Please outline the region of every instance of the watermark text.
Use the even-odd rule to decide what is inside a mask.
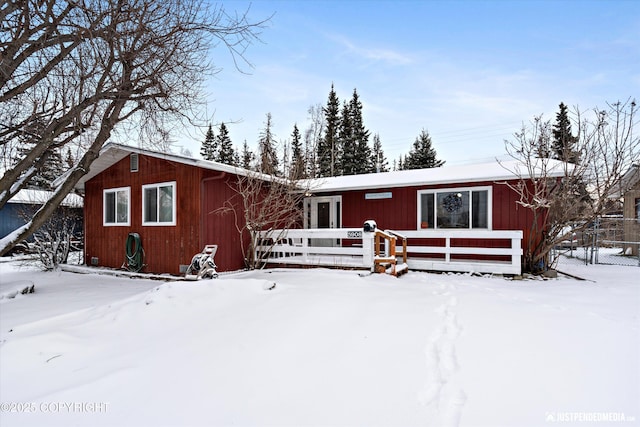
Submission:
[[[34,413],[38,412],[43,413],[104,413],[108,412],[109,406],[109,402],[42,402],[38,403],[32,402],[0,402],[0,413]]]

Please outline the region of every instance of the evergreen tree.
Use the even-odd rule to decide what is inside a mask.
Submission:
[[[317,155],[316,157],[318,165],[317,169],[319,177],[335,176],[335,168],[339,150],[339,143],[338,132],[340,124],[339,107],[340,109],[339,100],[332,83],[326,107],[323,109],[325,120],[325,129],[323,138],[319,141],[317,149]]]
[[[43,166],[32,179],[32,185],[37,188],[54,191],[53,181],[60,177],[64,172],[64,162],[59,150],[57,149],[53,149],[47,152],[48,157]]]
[[[294,128],[292,134],[292,143],[291,141],[292,156],[290,172],[290,179],[295,180],[301,179],[306,176],[305,169],[306,169],[304,155],[302,145],[301,136],[297,124],[294,124]]]
[[[235,151],[232,143],[230,138],[228,134],[228,130],[223,121],[220,126],[219,133],[216,138],[216,146],[219,150],[217,154],[216,161],[226,164],[230,165],[234,165],[235,157]]]
[[[404,169],[417,169],[438,167],[442,166],[445,162],[437,159],[436,152],[432,145],[431,137],[428,132],[423,129],[420,134],[416,139],[410,152],[404,163]]]
[[[355,88],[349,105],[349,109],[351,120],[352,136],[352,140],[355,147],[355,152],[356,166],[354,170],[354,174],[361,174],[375,172],[375,166],[373,161],[369,144],[369,140],[370,132],[365,128],[362,115],[362,111],[363,107]]]
[[[50,148],[43,153],[41,158],[37,162],[37,170],[31,178],[25,188],[45,190],[50,191],[54,190],[52,183],[55,179],[59,178],[63,173],[65,169],[65,163],[58,149],[54,148]],[[13,159],[15,165],[33,149],[33,145],[28,143],[23,143],[18,149],[18,155]]]
[[[580,163],[581,159],[580,153],[575,149],[578,144],[578,136],[573,136],[567,107],[562,101],[559,105],[559,111],[556,115],[556,121],[552,128],[552,133],[551,150],[554,158],[563,161],[576,164]],[[572,201],[572,206],[580,212],[584,212],[590,203],[591,198],[584,179],[580,176],[569,176],[562,180],[561,185],[566,196],[570,197]]]
[[[373,147],[372,151],[373,167],[373,172],[388,172],[389,168],[388,162],[384,154],[380,140],[379,134],[375,134],[373,137]],[[394,170],[395,168],[395,160],[394,162]]]
[[[265,128],[261,131],[258,143],[259,147],[259,154],[260,158],[259,171],[269,175],[278,175],[279,171],[278,172],[279,163],[275,145],[276,145],[275,138],[272,132],[271,113],[267,113],[267,120],[265,124]]]
[[[241,157],[240,160],[239,165],[246,170],[251,170],[255,157],[254,153],[249,149],[246,139],[245,139],[243,144]]]
[[[549,143],[549,138],[545,134],[541,134],[538,139],[536,149],[536,156],[542,159],[546,158],[550,158],[551,154]]]
[[[341,149],[341,155],[336,163],[339,166],[336,171],[336,174],[349,175],[354,175],[358,173],[357,144],[354,139],[354,135],[352,123],[352,116],[350,106],[350,104],[345,101],[343,105],[338,136],[339,138]]]
[[[72,168],[73,167],[75,163],[75,159],[74,159],[70,149],[69,146],[67,149],[65,162],[67,167],[70,168]]]
[[[216,160],[218,153],[217,141],[211,124],[210,124],[201,147],[200,154],[204,160]]]
[[[560,110],[556,115],[556,120],[552,130],[553,139],[551,144],[552,154],[556,159],[573,163],[578,163],[580,160],[580,155],[575,149],[578,141],[577,137],[573,136],[571,128],[571,123],[568,114],[567,106],[562,101],[559,105]]]

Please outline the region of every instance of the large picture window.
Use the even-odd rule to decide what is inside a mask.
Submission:
[[[428,190],[418,191],[418,229],[491,229],[491,187],[475,187],[471,188]]]
[[[130,225],[130,187],[122,187],[124,188],[105,189],[103,192],[103,226],[126,226]]]
[[[142,207],[143,225],[176,225],[176,203],[175,192],[176,182],[163,183],[146,185],[142,186],[142,199],[143,205]]]

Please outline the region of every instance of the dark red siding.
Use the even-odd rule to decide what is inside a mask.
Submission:
[[[98,257],[98,265],[116,268],[121,267],[125,259],[125,244],[128,233],[135,232],[140,235],[145,253],[145,272],[180,274],[180,264],[189,264],[193,255],[202,250],[204,244],[219,244],[215,259],[220,271],[242,268],[243,261],[232,232],[235,228],[232,215],[221,216],[203,212],[203,206],[220,205],[229,194],[228,182],[235,179],[234,175],[222,176],[220,172],[210,172],[194,166],[139,154],[139,172],[130,172],[129,157],[122,160],[88,181],[85,186],[85,258],[88,265],[93,257]],[[176,226],[142,226],[142,185],[159,183],[176,181]],[[103,226],[103,189],[130,187],[131,226]],[[207,179],[217,175],[222,177],[217,180]],[[205,188],[207,192],[206,198],[202,193]]]
[[[380,188],[368,190],[357,190],[331,194],[332,195],[342,194],[342,226],[346,228],[353,227],[361,227],[365,220],[371,219],[375,220],[380,228],[400,230],[417,230],[417,191],[422,190],[453,188],[492,187],[492,230],[523,230],[524,234],[523,248],[526,248],[529,230],[533,221],[531,212],[516,203],[518,199],[517,194],[505,184],[490,182],[475,182],[470,184],[459,183],[455,184],[393,188]],[[366,193],[381,193],[384,192],[392,192],[392,198],[368,200],[364,198]],[[488,248],[497,243],[485,242]],[[318,194],[318,196],[330,194]]]
[[[218,251],[215,259],[220,271],[238,270],[244,267],[242,248],[239,231],[236,226],[235,212],[223,209],[233,205],[238,213],[238,226],[241,227],[245,224],[239,207],[240,203],[239,197],[236,192],[236,176],[224,173],[207,171],[201,185],[202,202],[201,207],[203,244],[218,244]],[[248,239],[245,235],[245,244]]]

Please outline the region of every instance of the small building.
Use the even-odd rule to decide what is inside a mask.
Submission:
[[[622,178],[623,198],[624,239],[624,243],[625,253],[629,253],[634,256],[638,256],[639,252],[640,238],[640,165],[633,165]]]
[[[0,211],[0,238],[3,238],[28,222],[37,209],[41,207],[51,196],[51,192],[37,189],[21,189],[15,196],[10,199]],[[77,231],[81,232],[83,227],[82,222],[82,216],[83,198],[76,194],[69,194],[65,198],[57,210],[54,216],[54,220],[65,217],[73,221]],[[31,240],[30,236],[27,240]]]

